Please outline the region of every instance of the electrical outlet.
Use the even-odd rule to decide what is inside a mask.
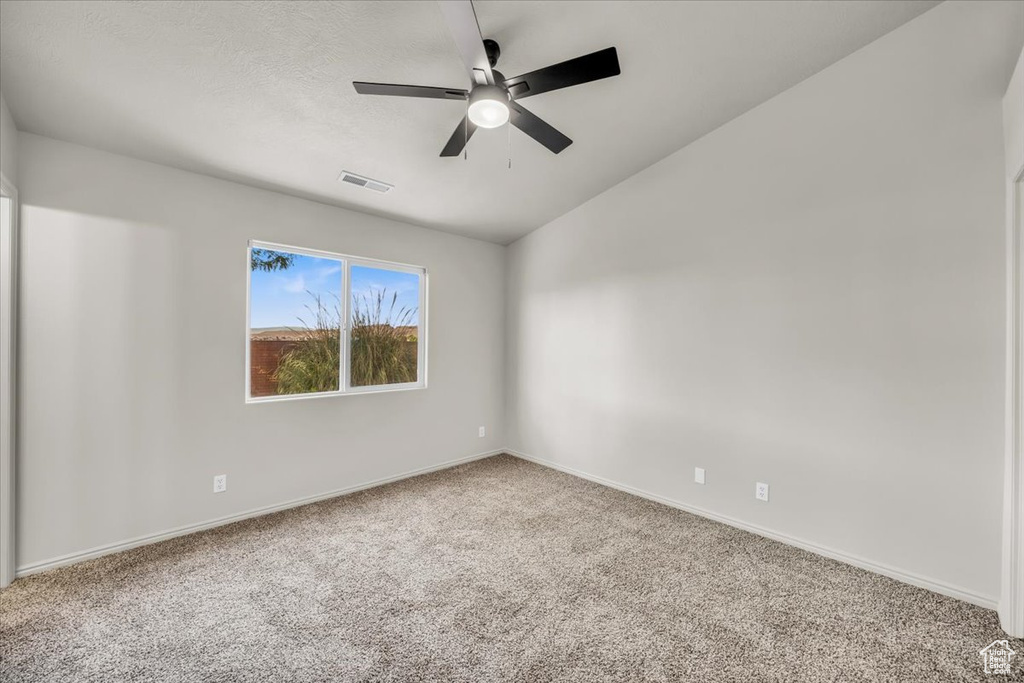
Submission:
[[[769,484],[759,482],[756,484],[755,495],[757,499],[765,502],[769,502]]]
[[[486,429],[484,426],[480,426],[478,430],[478,436],[481,438],[485,437],[486,433]]]
[[[694,472],[694,482],[698,484],[705,484],[705,470],[699,467],[695,467]]]
[[[226,481],[226,473],[221,475],[217,475],[214,477],[213,492],[218,493],[226,491],[227,484]]]

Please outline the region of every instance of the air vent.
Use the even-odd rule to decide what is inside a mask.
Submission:
[[[347,183],[380,193],[386,193],[391,190],[395,186],[386,183],[361,176],[343,170],[338,180]]]

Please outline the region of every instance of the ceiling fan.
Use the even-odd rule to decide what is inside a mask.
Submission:
[[[494,40],[482,39],[472,0],[439,0],[440,7],[472,81],[471,90],[421,86],[360,82],[353,82],[356,92],[363,94],[461,100],[468,100],[467,114],[458,125],[441,152],[440,157],[454,157],[460,154],[477,128],[495,128],[509,122],[557,155],[571,144],[572,140],[522,106],[518,101],[530,96],[618,75],[620,70],[615,47],[611,47],[508,79],[494,68],[500,54],[500,47]]]

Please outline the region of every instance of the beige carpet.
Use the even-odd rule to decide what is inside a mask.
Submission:
[[[0,681],[225,681],[701,681],[907,681],[1022,680],[1024,641],[1010,641],[1018,653],[1013,676],[984,676],[978,650],[1003,634],[992,612],[908,586],[685,513],[504,455],[388,486],[169,541],[16,581],[0,594]]]

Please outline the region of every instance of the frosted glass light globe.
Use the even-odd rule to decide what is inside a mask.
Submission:
[[[508,94],[502,89],[496,86],[485,85],[487,86],[479,86],[472,91],[468,111],[469,120],[478,127],[487,128],[495,128],[503,125],[509,121],[510,115],[508,104]]]

